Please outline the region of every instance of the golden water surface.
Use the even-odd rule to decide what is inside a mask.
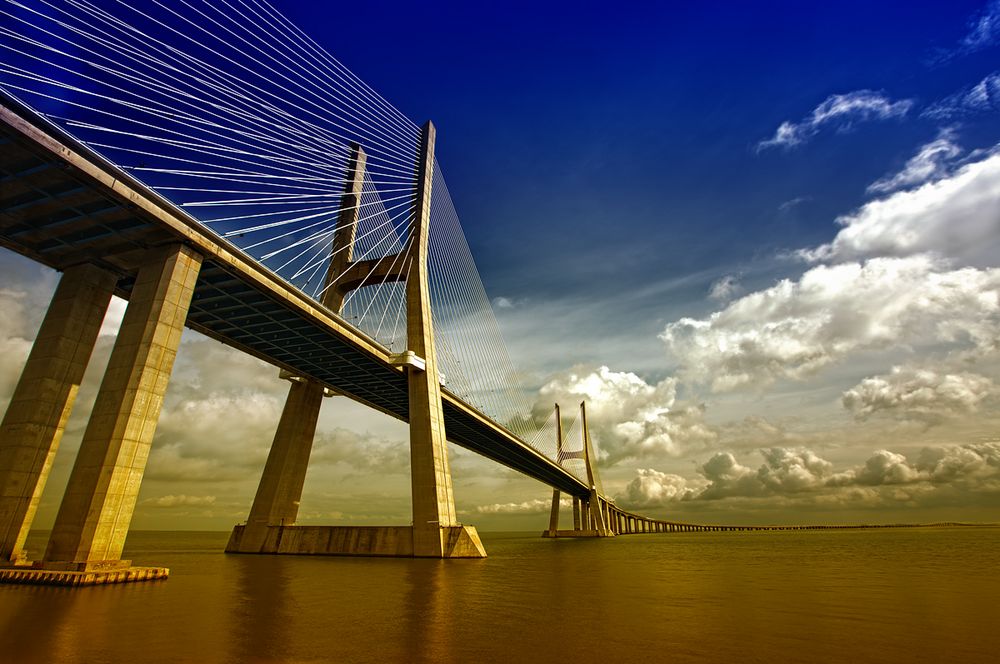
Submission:
[[[488,560],[460,561],[243,556],[222,554],[226,533],[132,533],[125,553],[137,563],[170,566],[172,578],[162,582],[74,589],[0,585],[0,663],[75,662],[530,662],[1000,662],[1000,528],[921,528],[913,529],[640,535],[604,540],[543,540],[535,534],[484,533]],[[29,548],[40,549],[45,541],[34,538]]]

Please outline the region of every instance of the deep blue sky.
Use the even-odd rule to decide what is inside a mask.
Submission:
[[[935,50],[954,47],[984,2],[919,3],[831,2],[825,3],[778,2],[609,4],[461,3],[348,3],[278,2],[279,8],[417,123],[430,118],[438,125],[438,154],[489,292],[513,298],[562,297],[591,290],[604,296],[692,274],[691,293],[672,293],[682,300],[703,294],[707,281],[778,251],[817,244],[832,237],[834,218],[860,204],[867,184],[902,165],[919,145],[933,139],[941,123],[918,118],[921,108],[994,71],[996,51],[989,50],[933,65]],[[863,89],[880,91],[892,99],[913,99],[916,105],[907,120],[857,124],[849,133],[825,131],[797,151],[754,150],[784,120],[798,121],[830,95]],[[962,141],[970,147],[993,144],[997,137],[995,118],[962,127]],[[782,212],[781,203],[795,199],[803,201]]]

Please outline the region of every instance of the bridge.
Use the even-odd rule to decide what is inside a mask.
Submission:
[[[566,435],[558,405],[546,422],[534,418],[511,365],[435,155],[435,125],[415,125],[263,0],[190,1],[173,8],[162,3],[1,0],[0,89],[0,245],[63,273],[0,428],[0,581],[73,585],[164,578],[168,569],[134,566],[120,559],[182,332],[187,327],[274,365],[289,392],[247,521],[235,526],[226,550],[233,553],[357,555],[473,558],[487,555],[475,527],[457,521],[447,443],[459,445],[553,487],[548,537],[607,537],[631,533],[750,529],[659,521],[625,511],[602,491],[584,407]],[[325,395],[342,395],[409,423],[413,523],[376,527],[295,525],[320,408]],[[112,294],[129,302],[44,555],[37,562],[26,559],[24,543]],[[573,527],[559,528],[561,494],[573,499]]]

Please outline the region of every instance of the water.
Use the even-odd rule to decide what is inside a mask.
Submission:
[[[609,540],[544,540],[532,534],[483,534],[490,559],[469,561],[243,556],[221,554],[227,533],[137,532],[130,536],[126,552],[137,564],[162,564],[172,568],[168,581],[74,589],[0,585],[0,662],[187,662],[586,662],[649,661],[694,662],[997,662],[1000,645],[1000,528],[930,528],[869,531],[803,531],[760,533],[702,533],[627,536]]]

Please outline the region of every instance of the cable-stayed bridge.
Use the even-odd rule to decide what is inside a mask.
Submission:
[[[73,584],[164,577],[163,568],[136,568],[120,558],[183,327],[188,327],[276,365],[289,384],[288,396],[247,522],[235,527],[227,550],[234,552],[459,557],[485,557],[476,529],[457,521],[446,442],[450,441],[552,486],[554,495],[548,536],[594,536],[709,528],[647,519],[617,508],[601,489],[584,410],[565,433],[559,412],[540,422],[509,358],[434,151],[435,127],[429,122],[419,127],[263,0],[107,0],[0,0],[0,244],[64,273],[0,427],[0,558],[12,565],[0,578]],[[343,395],[410,423],[413,524],[371,527],[296,526],[295,522],[321,403],[328,394]],[[31,565],[22,548],[112,293],[130,301],[44,556]],[[574,527],[558,528],[561,493],[573,499]]]

